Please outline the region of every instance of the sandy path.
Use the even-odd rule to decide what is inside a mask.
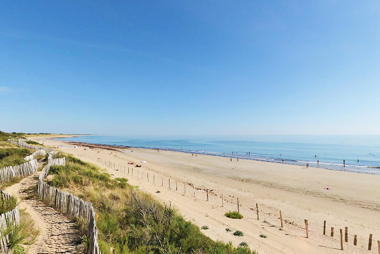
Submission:
[[[40,253],[77,253],[79,249],[80,237],[79,231],[75,227],[75,223],[51,207],[47,206],[42,202],[32,199],[27,200],[24,198],[28,195],[25,190],[37,185],[38,177],[40,172],[36,172],[35,174],[25,178],[21,182],[6,188],[6,192],[17,197],[19,199],[20,203],[19,207],[29,213],[37,226],[40,233],[35,242],[35,243],[27,248],[27,253],[33,254]]]
[[[47,141],[48,145],[63,145],[61,150],[105,168],[114,177],[127,177],[131,185],[136,185],[165,203],[171,202],[173,206],[179,210],[184,217],[199,226],[207,225],[211,229],[202,231],[214,240],[231,241],[236,246],[243,241],[247,242],[252,249],[258,250],[260,254],[269,253],[340,253],[339,230],[349,226],[349,240],[344,245],[344,253],[377,253],[377,240],[380,240],[380,193],[379,176],[333,171],[314,168],[307,169],[297,166],[241,160],[232,162],[225,158],[201,155],[194,157],[189,154],[175,152],[144,149],[128,149],[119,153],[116,157],[108,151],[104,150],[99,153],[95,149],[85,150],[57,141]],[[236,197],[240,199],[240,211],[244,216],[244,220],[232,220],[225,217],[224,213],[230,210],[236,210]],[[188,184],[186,195],[183,189],[183,183],[195,183],[196,187],[212,189],[207,203],[205,191],[196,191],[196,199],[194,199],[192,187]],[[149,161],[140,168],[128,171],[128,161],[139,163],[143,160]],[[241,230],[246,235],[237,238],[224,230],[228,227],[234,230]],[[279,230],[279,210],[281,210],[285,221],[284,230]],[[309,239],[305,238],[304,218],[309,220]],[[373,244],[372,251],[367,250],[369,233],[373,233]],[[260,204],[260,220],[256,220],[256,214],[254,210],[256,202]],[[327,236],[322,235],[323,220],[327,221]],[[353,236],[358,235],[358,246],[353,245]],[[334,237],[330,237],[330,226],[335,228]],[[225,198],[224,207],[221,207],[220,194]],[[116,172],[113,165],[106,166],[105,161],[115,163]],[[178,180],[178,190],[175,192],[175,180]],[[268,235],[267,239],[259,238],[260,234]],[[331,187],[330,191],[324,190],[326,186]],[[153,174],[156,180],[156,185],[153,184]],[[171,177],[171,190],[168,182]],[[161,193],[155,193],[158,189]]]

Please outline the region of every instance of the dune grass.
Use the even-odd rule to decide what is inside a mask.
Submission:
[[[24,158],[32,153],[31,152],[31,151],[27,149],[15,148],[0,148],[0,169],[6,167],[11,166],[15,166],[20,164],[25,163]]]
[[[233,212],[230,211],[230,212],[225,213],[225,216],[229,218],[236,219],[242,219],[243,217],[240,213],[235,211]]]
[[[115,253],[214,253],[249,254],[255,253],[248,248],[244,247],[234,248],[231,243],[216,242],[202,234],[199,228],[186,220],[172,208],[158,203],[153,197],[134,188],[127,183],[127,179],[123,178],[111,179],[110,175],[103,172],[97,167],[70,156],[68,156],[66,166],[52,166],[48,178],[49,184],[68,191],[93,204],[97,217],[97,226],[99,230],[99,243],[102,254]]]
[[[0,214],[6,213],[7,212],[13,209],[17,206],[17,199],[13,197],[12,197],[8,199],[4,199],[0,198]]]

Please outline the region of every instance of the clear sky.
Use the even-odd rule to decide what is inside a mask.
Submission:
[[[0,1],[0,131],[79,133],[89,133],[119,135],[185,135],[325,134],[380,134],[380,1],[376,0],[260,1],[209,0],[111,1],[52,1]]]

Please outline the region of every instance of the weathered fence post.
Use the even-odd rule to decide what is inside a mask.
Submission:
[[[205,190],[207,191],[207,201],[209,201],[209,189]]]
[[[237,198],[237,206],[238,214],[240,212],[239,205],[239,198]]]
[[[257,220],[259,220],[259,210],[258,203],[256,203],[256,208],[257,216]]]
[[[341,250],[343,250],[343,231],[344,230],[340,229],[340,236]]]
[[[283,228],[283,224],[282,213],[280,209],[280,216],[281,224],[281,228]]]
[[[357,235],[354,235],[354,244],[356,247],[357,243]]]
[[[223,194],[221,194],[222,206],[223,207],[224,207],[224,203]]]
[[[368,250],[371,250],[372,248],[372,234],[370,234],[369,237]]]
[[[306,219],[303,221],[305,222],[306,234],[306,238],[308,238],[308,220]]]
[[[334,227],[331,227],[331,237],[335,236],[334,235]]]
[[[348,227],[345,227],[345,242],[348,242]]]
[[[324,221],[323,234],[324,235],[326,235],[326,221]]]

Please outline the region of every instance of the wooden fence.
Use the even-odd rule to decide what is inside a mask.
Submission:
[[[30,161],[34,159],[42,156],[46,156],[47,152],[45,150],[41,149],[40,149],[36,151],[32,154],[24,158],[25,161]]]
[[[62,213],[75,218],[82,219],[88,227],[87,236],[89,240],[89,244],[87,252],[89,254],[100,254],[100,252],[97,240],[98,235],[98,231],[96,227],[95,216],[95,212],[93,208],[91,203],[85,201],[72,194],[60,190],[47,184],[44,180],[47,176],[51,166],[56,165],[65,165],[65,158],[53,159],[50,153],[48,159],[48,164],[44,167],[39,177],[38,186],[38,193],[39,197],[49,204],[53,206]]]
[[[2,234],[7,228],[15,225],[19,225],[20,221],[20,215],[18,206],[17,206],[12,210],[7,212],[0,215],[0,245],[2,253],[4,254],[8,253],[8,239],[9,241],[8,235],[3,236]],[[8,194],[0,190],[0,198],[3,200],[7,200],[11,198],[11,195]]]
[[[37,160],[33,160],[16,166],[11,166],[0,169],[0,183],[4,183],[16,177],[23,177],[28,176],[34,173],[38,170],[38,165]]]
[[[28,144],[25,142],[28,140],[23,139],[13,140],[11,139],[7,140],[11,143],[20,147],[23,148],[35,150],[41,149],[45,149],[44,147]]]

